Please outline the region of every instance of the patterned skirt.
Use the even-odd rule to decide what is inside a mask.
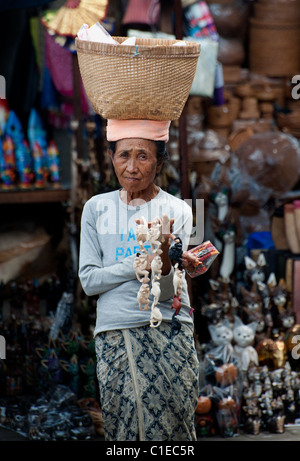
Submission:
[[[198,396],[199,363],[194,345],[193,331],[191,326],[183,324],[178,335],[171,335],[170,323],[162,323],[157,329],[147,326],[101,333],[96,336],[97,374],[100,390],[100,395],[105,435],[105,441],[131,441],[135,440],[152,441],[196,441],[195,424],[195,412]]]

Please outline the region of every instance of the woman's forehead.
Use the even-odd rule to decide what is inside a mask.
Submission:
[[[141,138],[128,138],[117,141],[116,147],[116,150],[124,149],[128,150],[132,150],[139,149],[150,151],[155,153],[156,151],[156,146],[154,142],[154,141],[149,140]]]

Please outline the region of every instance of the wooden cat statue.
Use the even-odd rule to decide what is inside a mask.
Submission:
[[[256,321],[249,324],[244,324],[239,316],[235,316],[234,328],[233,329],[234,350],[234,354],[238,362],[239,369],[243,372],[247,372],[247,371],[251,363],[258,366],[258,357],[257,352],[253,346],[255,338],[256,326]]]
[[[234,350],[232,345],[233,335],[232,329],[228,320],[226,319],[216,325],[208,325],[209,332],[211,336],[212,347],[209,351],[209,353],[217,357],[222,357],[224,362],[228,362],[234,354]]]

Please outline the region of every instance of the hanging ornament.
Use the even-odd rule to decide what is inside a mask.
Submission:
[[[140,310],[148,310],[150,302],[149,298],[150,294],[153,296],[153,300],[151,308],[150,321],[150,327],[158,327],[161,323],[162,319],[162,315],[158,307],[161,290],[160,289],[160,282],[162,266],[162,263],[160,255],[162,251],[160,248],[161,244],[162,230],[162,226],[160,218],[156,218],[151,224],[150,228],[148,228],[148,222],[143,216],[138,220],[138,224],[136,230],[136,238],[141,250],[137,255],[134,262],[134,267],[138,280],[142,283],[137,296],[139,303]],[[148,254],[144,245],[149,240],[152,251],[155,255],[151,264],[152,278],[151,291],[148,283],[150,282],[148,264]]]

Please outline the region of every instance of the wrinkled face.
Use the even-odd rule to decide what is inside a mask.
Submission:
[[[110,153],[116,175],[121,186],[129,192],[134,193],[145,191],[152,186],[156,175],[161,170],[161,166],[157,160],[157,151],[156,144],[152,141],[144,139],[134,138],[119,140],[116,144],[115,154]]]

